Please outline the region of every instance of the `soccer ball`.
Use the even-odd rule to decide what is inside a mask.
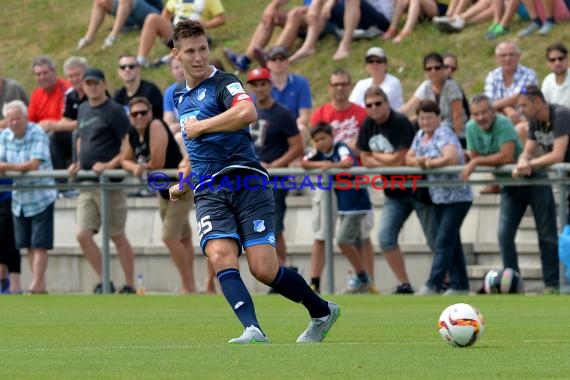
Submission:
[[[501,293],[499,294],[518,293],[522,291],[522,280],[518,272],[511,268],[506,268],[504,269],[493,269],[487,272],[484,279],[483,288],[484,292],[488,294],[494,294]]]
[[[446,308],[440,315],[438,323],[438,329],[444,341],[455,347],[467,347],[472,345],[479,340],[485,329],[483,315],[474,307],[465,303],[457,303]]]

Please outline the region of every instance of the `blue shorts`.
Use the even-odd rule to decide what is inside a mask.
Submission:
[[[239,246],[245,248],[261,244],[270,244],[275,246],[274,222],[274,200],[272,190],[265,185],[258,176],[254,174],[246,181],[247,188],[244,188],[244,175],[239,180],[239,186],[236,179],[229,179],[232,186],[218,186],[215,182],[210,186],[205,186],[195,193],[196,216],[201,249],[204,253],[207,242],[214,239],[235,239]]]
[[[54,232],[54,203],[51,203],[45,210],[38,214],[30,217],[20,216],[13,216],[14,227],[16,246],[18,249],[25,248],[36,248],[53,249]]]
[[[125,25],[138,25],[141,29],[147,16],[152,13],[160,14],[160,10],[156,8],[152,5],[148,3],[144,0],[133,0],[133,8],[126,21]],[[119,0],[114,0],[112,9],[109,13],[114,16],[116,15]]]

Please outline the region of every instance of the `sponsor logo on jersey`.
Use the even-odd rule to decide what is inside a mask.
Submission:
[[[245,92],[242,86],[239,82],[235,82],[226,86],[226,88],[230,93],[233,96],[237,95],[235,94],[245,93]]]

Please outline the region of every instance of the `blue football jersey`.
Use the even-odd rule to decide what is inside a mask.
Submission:
[[[261,165],[255,151],[248,125],[237,131],[208,133],[192,139],[188,139],[184,127],[185,122],[191,118],[202,120],[216,116],[224,112],[240,101],[251,101],[238,78],[231,74],[214,69],[213,74],[194,88],[183,87],[178,89],[174,94],[174,103],[179,115],[180,123],[185,146],[192,166],[192,181],[197,191],[203,185],[211,181],[215,177],[239,169],[253,170],[267,177],[267,172]]]

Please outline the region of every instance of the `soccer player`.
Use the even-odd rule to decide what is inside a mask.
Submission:
[[[250,270],[254,277],[285,297],[306,307],[311,317],[310,325],[296,340],[300,343],[321,342],[326,336],[334,323],[340,315],[340,307],[334,303],[325,301],[315,294],[299,274],[278,264],[275,246],[275,237],[273,225],[274,203],[272,192],[264,182],[268,175],[256,156],[248,125],[256,120],[257,116],[253,102],[244,90],[239,80],[233,75],[219,71],[209,64],[209,48],[204,28],[198,21],[184,20],[176,25],[173,36],[173,58],[182,62],[186,83],[185,88],[175,93],[174,98],[179,115],[185,146],[189,156],[193,173],[193,182],[189,183],[184,179],[170,190],[172,200],[184,199],[194,187],[197,222],[201,248],[214,267],[222,292],[245,329],[241,336],[231,339],[229,343],[247,344],[268,342],[268,338],[263,332],[257,319],[252,299],[239,273],[238,258],[244,248]],[[185,178],[191,174],[189,168],[185,170]]]

